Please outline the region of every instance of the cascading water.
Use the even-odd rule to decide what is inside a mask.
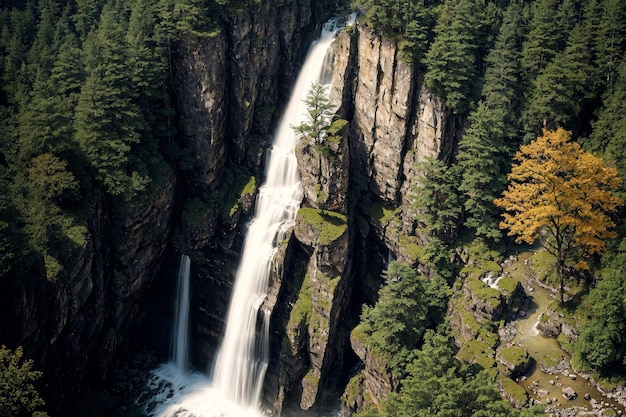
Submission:
[[[175,366],[183,373],[187,371],[188,355],[188,332],[189,310],[190,284],[190,258],[182,254],[179,269],[178,278],[177,302],[174,320],[174,330],[172,340],[172,358]]]
[[[300,73],[275,137],[268,165],[266,181],[259,191],[255,216],[249,227],[227,317],[225,333],[216,358],[212,379],[200,374],[187,374],[183,368],[169,364],[155,370],[156,380],[151,383],[162,390],[155,400],[156,406],[149,414],[160,417],[185,417],[246,416],[259,415],[260,396],[264,377],[268,362],[269,311],[259,312],[266,296],[272,259],[277,249],[277,244],[285,238],[286,233],[294,224],[296,214],[303,196],[295,153],[296,135],[291,126],[300,124],[305,120],[306,106],[303,101],[311,85],[320,80],[325,55],[338,29],[336,21],[332,20],[325,24],[320,38],[311,48]]]

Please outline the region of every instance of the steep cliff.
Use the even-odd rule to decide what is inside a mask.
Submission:
[[[183,146],[194,162],[186,173],[187,184],[182,195],[182,212],[173,243],[177,250],[192,257],[194,292],[192,299],[193,324],[192,333],[197,351],[193,355],[199,363],[210,361],[223,327],[239,257],[246,222],[252,214],[256,186],[262,182],[264,155],[271,141],[270,133],[279,115],[276,110],[282,104],[296,72],[295,66],[309,42],[315,25],[310,4],[306,2],[270,2],[255,2],[225,23],[224,30],[213,38],[191,37],[178,44],[175,73],[179,83],[178,100]]]
[[[375,303],[383,269],[390,254],[416,265],[421,239],[416,230],[411,202],[412,183],[417,174],[414,164],[428,157],[449,160],[455,147],[460,127],[445,105],[422,86],[419,74],[400,59],[396,45],[364,26],[357,25],[340,33],[334,44],[330,97],[336,106],[338,115],[348,121],[344,138],[329,154],[323,153],[305,139],[298,145],[297,154],[306,198],[298,218],[294,236],[299,245],[299,267],[291,270],[300,284],[285,290],[288,307],[280,313],[285,317],[275,325],[285,329],[284,340],[276,345],[282,351],[275,364],[278,375],[271,377],[267,398],[273,402],[275,410],[323,408],[325,398],[345,386],[352,369],[362,369],[349,383],[343,400],[350,411],[358,411],[383,399],[396,385],[382,358],[373,357],[362,340],[350,334],[362,302]],[[342,235],[329,240],[322,238],[339,214],[327,210],[344,210],[343,201],[347,203],[346,236],[350,236],[349,244]],[[337,320],[339,310],[343,316]]]
[[[44,373],[45,397],[51,409],[62,406],[64,401],[80,392],[85,376],[101,379],[111,375],[120,353],[126,351],[138,341],[130,336],[140,328],[142,313],[141,303],[161,266],[162,256],[171,235],[175,203],[176,185],[173,171],[168,171],[143,204],[130,207],[126,205],[109,206],[106,200],[97,201],[88,231],[71,252],[66,253],[62,261],[66,273],[53,282],[46,281],[43,265],[18,290],[13,299],[10,342],[24,346]]]
[[[167,349],[168,325],[153,325],[154,321],[170,321],[169,307],[151,308],[160,315],[148,321],[146,315],[155,289],[167,294],[176,275],[171,272],[176,261],[163,256],[178,252],[188,253],[193,258],[194,292],[192,309],[195,318],[193,336],[200,348],[193,355],[197,363],[207,362],[219,336],[237,262],[242,233],[253,206],[257,179],[262,171],[263,156],[276,118],[275,111],[283,102],[319,16],[313,16],[310,1],[259,1],[225,19],[222,30],[212,36],[187,34],[172,44],[171,58],[178,132],[176,147],[181,153],[180,161],[152,174],[158,179],[149,193],[132,202],[113,201],[102,193],[95,196],[84,233],[77,233],[76,244],[59,259],[65,274],[55,282],[47,282],[43,260],[38,260],[23,282],[3,295],[12,303],[2,307],[12,319],[0,328],[7,345],[24,345],[27,356],[35,359],[36,367],[45,373],[41,384],[50,409],[64,408],[88,381],[98,383],[112,374],[119,359],[146,342],[157,340],[158,348]],[[146,336],[145,323],[163,334]]]

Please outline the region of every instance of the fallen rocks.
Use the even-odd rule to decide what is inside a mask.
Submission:
[[[577,394],[573,388],[569,387],[566,387],[561,390],[563,397],[567,399],[568,400],[575,400],[573,399],[577,398]]]

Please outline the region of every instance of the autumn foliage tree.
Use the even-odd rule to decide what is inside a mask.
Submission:
[[[578,143],[569,141],[570,133],[560,128],[554,131],[543,130],[543,135],[520,149],[515,156],[515,163],[508,177],[509,185],[500,198],[495,200],[495,204],[505,210],[500,227],[509,230],[509,236],[516,236],[516,242],[534,243],[537,239],[542,238],[546,250],[556,258],[557,272],[560,283],[561,302],[564,301],[563,287],[565,275],[569,268],[584,270],[589,268],[588,260],[591,255],[604,253],[605,240],[616,236],[612,229],[615,225],[610,215],[624,202],[613,193],[621,183],[615,168],[605,166],[600,158],[582,150]]]

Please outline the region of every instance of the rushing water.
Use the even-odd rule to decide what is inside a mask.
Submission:
[[[320,81],[325,56],[337,30],[337,25],[330,20],[324,27],[321,37],[311,48],[300,73],[275,137],[267,169],[266,181],[259,191],[255,214],[247,234],[226,321],[226,329],[215,362],[212,377],[198,373],[188,373],[186,367],[187,338],[186,320],[184,330],[177,326],[173,361],[157,369],[152,385],[159,391],[153,402],[157,405],[150,411],[150,415],[161,417],[183,417],[250,416],[259,415],[260,397],[264,377],[268,362],[269,311],[260,311],[266,296],[271,263],[278,242],[283,240],[287,231],[293,226],[296,214],[303,196],[295,154],[296,136],[291,127],[305,121],[306,107],[303,101],[312,83]],[[178,311],[183,302],[179,300]]]
[[[174,330],[172,340],[172,357],[175,367],[179,369],[183,373],[187,371],[188,359],[188,332],[189,310],[190,284],[190,258],[182,254],[179,268],[178,277],[177,302],[174,320]]]

